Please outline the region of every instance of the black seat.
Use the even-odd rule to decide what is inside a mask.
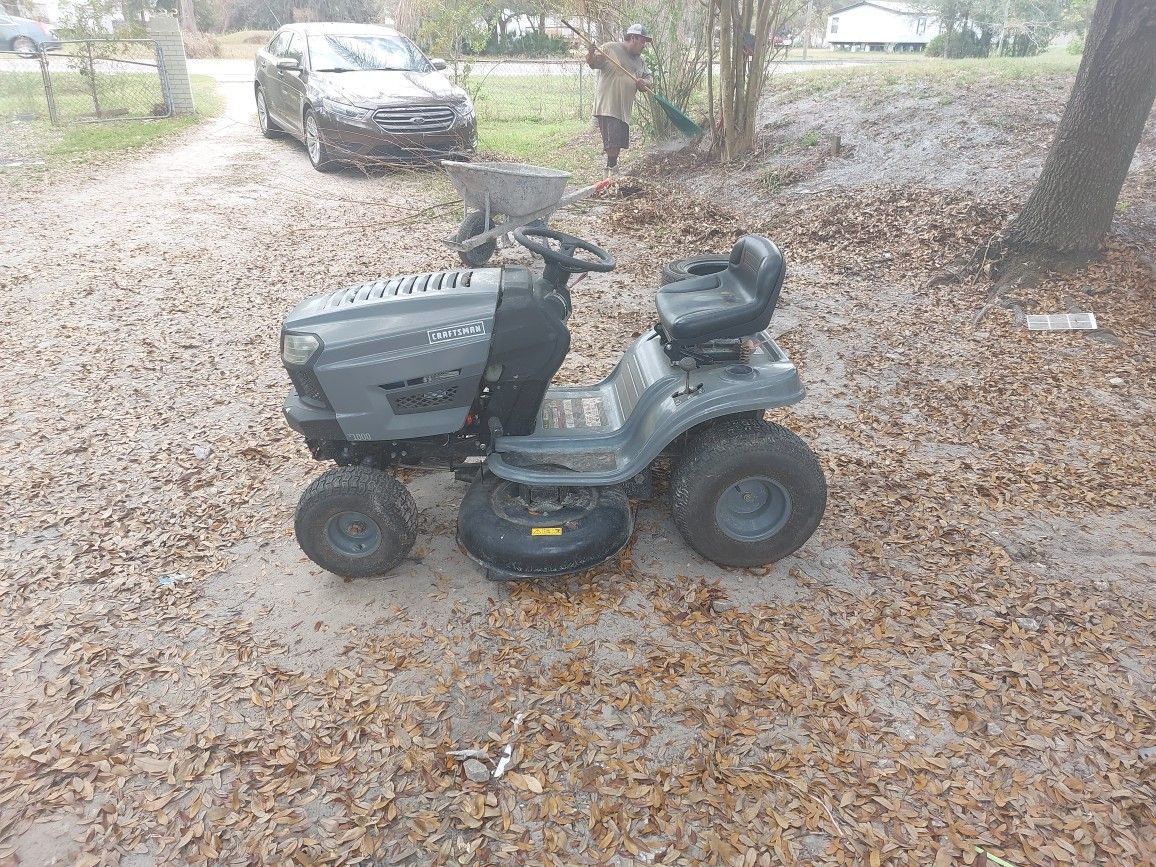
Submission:
[[[770,322],[785,276],[785,262],[778,248],[765,236],[750,234],[741,238],[732,249],[726,271],[667,284],[657,292],[656,304],[661,326],[673,348],[688,347],[711,340],[746,337],[762,331]]]

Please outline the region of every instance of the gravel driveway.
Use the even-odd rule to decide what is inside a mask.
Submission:
[[[1151,841],[1152,791],[1140,750],[1153,744],[1150,478],[1115,497],[1084,486],[1085,506],[1062,507],[1069,483],[1045,466],[1009,457],[1003,470],[991,443],[1053,442],[1032,425],[1068,404],[1063,390],[1040,392],[1029,410],[1013,397],[1031,370],[1001,369],[1000,390],[985,378],[1003,362],[961,333],[973,312],[942,294],[916,298],[803,258],[775,326],[805,368],[811,399],[783,420],[815,442],[832,477],[832,506],[822,529],[799,554],[760,574],[714,569],[679,541],[660,497],[640,507],[637,538],[621,561],[585,578],[514,588],[485,582],[452,542],[461,484],[435,474],[409,478],[421,512],[418,547],[395,577],[348,582],[318,572],[297,550],[290,523],[297,494],[319,469],[279,417],[287,382],[276,355],[279,319],[302,295],[385,274],[449,267],[454,258],[432,239],[452,233],[456,212],[398,225],[415,208],[454,198],[434,172],[315,174],[299,144],[259,138],[245,85],[230,85],[228,114],[165,151],[16,194],[0,234],[2,337],[0,611],[0,864],[659,863],[960,863],[979,844],[1025,862],[1137,863]],[[574,350],[563,373],[575,379],[604,373],[618,350],[651,320],[655,256],[726,246],[736,224],[693,236],[684,227],[721,217],[690,202],[647,225],[635,200],[622,199],[564,215],[559,224],[608,246],[622,262],[618,274],[592,276],[575,290]],[[1126,433],[1095,460],[1098,473],[1134,472],[1152,443]],[[508,744],[514,761],[503,778],[471,783],[448,750],[477,749],[491,768]],[[1107,403],[1112,432],[1152,420],[1143,396]],[[1143,380],[1142,339],[1121,324],[1129,388]],[[1078,463],[1108,427],[1065,440]],[[1102,388],[1106,350],[1095,352],[1085,386]],[[976,479],[993,476],[1018,494],[1004,503]],[[940,342],[933,352],[902,341],[915,327]],[[1015,340],[1012,325],[995,323],[985,338]],[[971,399],[976,415],[960,418],[954,401]],[[928,397],[929,369],[946,399]]]

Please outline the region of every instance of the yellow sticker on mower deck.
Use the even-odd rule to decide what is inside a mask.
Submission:
[[[561,527],[535,527],[531,529],[531,536],[560,536],[564,533]]]

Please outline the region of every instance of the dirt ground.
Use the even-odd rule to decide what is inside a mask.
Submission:
[[[674,530],[661,494],[639,505],[637,536],[623,558],[575,579],[511,586],[486,582],[452,541],[463,484],[433,473],[408,478],[420,510],[418,547],[393,577],[348,582],[320,572],[299,553],[290,524],[297,495],[320,470],[279,416],[288,383],[277,359],[279,319],[303,295],[383,275],[453,266],[454,257],[433,240],[453,232],[455,212],[398,224],[414,208],[454,198],[433,172],[313,174],[299,145],[259,139],[244,87],[231,85],[228,115],[161,153],[11,192],[0,239],[3,332],[0,584],[0,864],[742,864],[973,864],[980,845],[1016,864],[1143,864],[1156,852],[1153,749],[1156,745],[1156,564],[1152,249],[1122,235],[1101,262],[1017,299],[1021,310],[1094,309],[1102,329],[1092,334],[1027,332],[1014,309],[984,309],[982,285],[926,285],[956,253],[989,238],[1014,205],[1014,194],[977,197],[967,184],[875,183],[800,195],[715,196],[692,170],[681,178],[700,198],[657,176],[555,221],[611,249],[621,268],[576,286],[573,349],[560,377],[572,382],[604,374],[633,334],[651,323],[658,262],[728,245],[741,230],[765,230],[784,243],[791,271],[772,329],[802,369],[808,399],[772,416],[812,443],[828,474],[831,498],[821,529],[797,555],[760,572],[717,569],[691,553]],[[510,745],[512,761],[502,778],[470,783],[449,750],[478,749],[491,769]],[[498,261],[529,262],[523,250],[506,250]]]

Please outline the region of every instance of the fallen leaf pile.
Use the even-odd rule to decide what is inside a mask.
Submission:
[[[964,192],[910,188],[863,188],[826,191],[775,212],[764,231],[777,241],[790,259],[811,262],[840,275],[879,276],[888,271],[893,276],[920,271],[931,272],[943,268],[992,239],[1012,212],[1006,201],[984,202]]]
[[[619,183],[620,193],[617,206],[608,215],[607,226],[657,243],[651,246],[652,252],[664,258],[675,258],[694,254],[684,251],[728,247],[743,232],[736,227],[734,215],[710,203],[692,199],[665,181],[633,178]]]
[[[0,294],[8,361],[3,369],[0,577],[0,864],[279,864],[975,864],[977,844],[1015,864],[1142,864],[1156,849],[1153,507],[1156,500],[1151,275],[1134,249],[1115,242],[1103,261],[1040,287],[1036,306],[1089,297],[1110,342],[1081,334],[1030,334],[1002,307],[973,326],[986,286],[921,287],[945,258],[978,241],[1003,212],[960,196],[876,192],[814,200],[799,229],[779,223],[792,275],[772,327],[803,372],[807,400],[772,415],[815,448],[829,476],[829,502],[821,530],[798,554],[762,571],[721,571],[677,543],[661,499],[642,507],[632,548],[594,573],[538,585],[487,585],[453,545],[452,480],[412,476],[422,516],[415,558],[382,582],[332,582],[303,562],[291,531],[295,496],[319,470],[279,416],[287,382],[276,358],[279,318],[302,295],[374,275],[452,266],[452,255],[428,240],[453,233],[452,219],[431,219],[423,228],[374,226],[394,210],[446,199],[425,177],[286,176],[299,150],[271,150],[230,131],[74,189],[63,186],[13,201],[19,232],[2,234]],[[741,223],[719,206],[649,191],[566,216],[565,227],[605,244],[623,261],[622,275],[595,275],[575,289],[576,371],[606,371],[631,335],[651,323],[653,282],[622,276],[652,272],[662,259],[727,247]],[[328,596],[309,618],[300,573]],[[126,216],[120,221],[89,219],[93,200]],[[880,252],[902,255],[903,268],[881,265]]]

